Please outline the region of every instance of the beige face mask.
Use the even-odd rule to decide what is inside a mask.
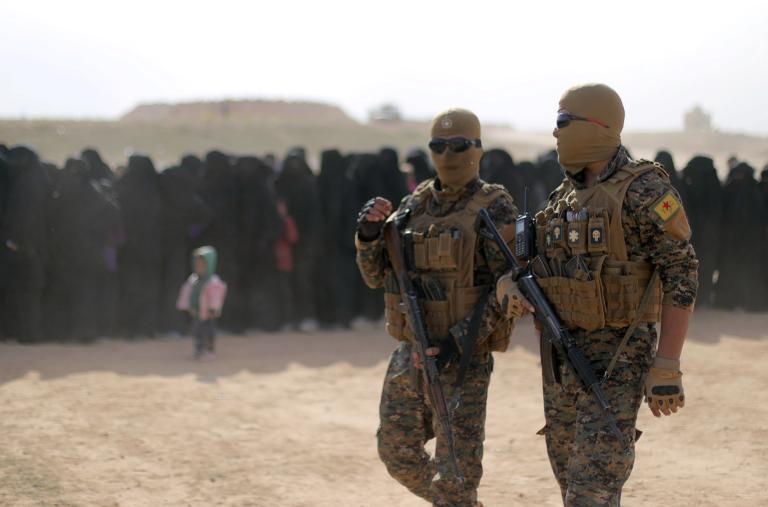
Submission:
[[[620,98],[614,90],[604,84],[587,84],[574,87],[566,91],[560,99],[558,114],[568,114],[588,119],[584,120],[573,119],[565,126],[555,129],[553,134],[557,141],[557,149],[559,162],[570,175],[574,175],[582,171],[588,163],[612,159],[621,143],[621,133],[624,123],[624,109]]]
[[[445,190],[458,190],[477,177],[479,173],[479,163],[483,153],[482,148],[472,145],[463,152],[455,153],[448,147],[441,153],[436,153],[430,149],[431,158],[436,169],[440,182]],[[431,139],[448,139],[463,137],[473,142],[481,138],[481,129],[479,120],[475,114],[465,109],[453,108],[441,113],[432,121],[431,130]]]

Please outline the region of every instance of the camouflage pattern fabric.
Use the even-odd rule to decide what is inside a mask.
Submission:
[[[630,338],[618,359],[615,369],[603,387],[618,424],[630,445],[624,450],[605,425],[591,396],[582,389],[578,380],[560,359],[560,383],[543,383],[546,426],[544,430],[550,462],[567,507],[593,507],[618,506],[623,485],[629,477],[634,463],[635,423],[642,399],[644,382],[654,358],[658,336],[654,324],[641,323]],[[650,262],[659,270],[664,294],[663,304],[692,310],[696,296],[698,261],[689,240],[677,240],[664,231],[661,219],[649,206],[671,191],[678,195],[670,184],[655,172],[650,172],[636,179],[629,188],[623,206],[622,221],[629,260]],[[605,328],[592,332],[576,329],[571,331],[579,345],[601,378],[627,329]],[[607,180],[630,160],[623,146],[598,178],[600,182]],[[579,187],[579,182],[572,180],[574,186]]]
[[[365,283],[371,288],[376,289],[384,286],[385,276],[393,277],[392,271],[385,261],[383,237],[369,242],[363,242],[356,238],[356,262]],[[465,208],[474,194],[484,185],[489,185],[478,178],[469,183],[456,196],[448,196],[439,191],[435,190],[432,197],[428,198],[423,205],[412,210],[412,216],[417,216],[425,212],[428,206],[431,216],[440,217]],[[505,258],[494,242],[480,236],[477,250],[485,261],[485,265],[478,267],[478,271],[485,270],[492,277],[494,286],[497,279],[507,271]],[[481,351],[489,336],[499,325],[507,320],[500,308],[493,293],[489,293],[486,306],[481,318],[481,323],[477,336],[478,350]],[[519,212],[507,193],[489,204],[487,210],[497,228],[501,228],[514,222]],[[452,334],[457,336],[468,333],[470,316],[455,325]],[[417,186],[416,193],[425,185],[434,187],[436,179],[430,179]],[[408,201],[408,196],[401,201],[396,213],[404,209]]]
[[[544,383],[545,435],[550,463],[563,495],[564,506],[619,506],[618,500],[623,485],[630,475],[634,461],[635,422],[642,399],[644,379],[652,362],[657,336],[654,325],[640,325],[624,349],[610,377],[603,386],[604,391],[621,431],[630,445],[627,449],[622,448],[605,423],[591,395],[583,390],[577,377],[563,363],[559,370],[561,383]],[[606,329],[590,333],[574,331],[577,344],[584,351],[600,378],[608,365],[622,336],[613,329]]]
[[[487,352],[481,357],[475,357],[468,370],[462,391],[462,403],[453,414],[452,425],[459,468],[465,479],[462,485],[449,471],[447,445],[438,423],[433,419],[432,411],[424,394],[422,375],[413,369],[411,358],[411,343],[401,342],[391,357],[382,392],[380,407],[380,426],[377,433],[379,455],[391,476],[413,493],[437,506],[474,507],[477,501],[477,490],[482,474],[482,463],[487,394],[492,366],[492,355]],[[453,395],[452,386],[459,366],[455,361],[440,373],[447,400]],[[436,435],[436,457],[432,458],[425,450],[425,443]]]
[[[453,415],[452,423],[456,453],[465,482],[461,484],[448,472],[446,443],[428,405],[421,374],[412,367],[410,343],[400,342],[391,358],[383,388],[380,409],[380,426],[377,434],[379,455],[391,476],[412,492],[437,506],[475,507],[477,499],[477,490],[482,474],[482,462],[487,393],[492,367],[492,357],[486,345],[488,338],[497,327],[508,323],[491,291],[484,309],[476,339],[476,346],[462,390],[461,404]],[[394,276],[386,260],[383,238],[367,242],[356,239],[358,267],[365,282],[371,289],[385,286],[385,278]],[[424,203],[412,210],[412,216],[418,216],[428,208],[430,215],[438,217],[463,209],[474,194],[487,184],[477,178],[453,196],[438,190],[433,179],[422,183],[417,190],[428,184],[434,190]],[[476,268],[476,277],[485,276],[493,282],[506,271],[506,263],[501,253],[493,242],[480,237],[477,243],[477,253],[486,261]],[[498,228],[513,223],[518,213],[509,195],[505,193],[486,208]],[[458,371],[459,361],[451,361],[440,374],[447,400],[453,395],[452,386]],[[468,333],[470,316],[453,325],[452,335]],[[424,448],[426,442],[436,436],[436,458],[431,458]],[[404,209],[408,202],[407,196],[400,204],[398,211]]]
[[[663,304],[688,309],[692,309],[695,300],[698,283],[698,261],[692,246],[689,240],[679,240],[666,233],[663,228],[663,222],[650,206],[670,191],[682,203],[679,194],[669,182],[654,172],[649,172],[637,178],[629,187],[623,205],[622,221],[629,260],[650,262],[659,269],[664,295]],[[598,182],[606,181],[622,167],[632,162],[625,148],[621,146],[617,154],[599,176]],[[571,179],[575,188],[584,188],[583,184]]]

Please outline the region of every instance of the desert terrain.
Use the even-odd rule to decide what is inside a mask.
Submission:
[[[334,147],[344,152],[376,151],[383,146],[395,146],[403,155],[415,147],[426,148],[429,125],[428,120],[409,120],[360,122],[332,104],[246,100],[168,104],[142,104],[115,119],[0,119],[0,143],[30,145],[38,151],[43,159],[62,166],[67,157],[77,156],[84,147],[95,147],[112,167],[123,165],[131,153],[142,153],[151,156],[159,170],[178,163],[182,155],[190,153],[202,155],[213,148],[237,155],[273,153],[281,157],[292,146],[305,146],[310,164],[317,171],[321,150]],[[623,134],[623,141],[635,158],[653,158],[659,149],[667,149],[673,154],[677,169],[682,169],[692,156],[700,154],[712,157],[722,180],[727,176],[727,158],[734,154],[760,171],[768,161],[768,137],[718,131],[688,132],[682,130],[665,132],[638,132],[628,129]],[[484,148],[505,148],[517,161],[533,160],[556,146],[550,131],[525,131],[506,125],[483,124]]]
[[[388,356],[395,343],[379,329],[308,334],[288,333],[220,337],[216,361],[206,363],[191,362],[192,343],[184,339],[127,342],[106,340],[90,345],[0,345],[0,506],[155,506],[406,507],[426,505],[390,479],[377,457],[375,435],[379,394]],[[682,360],[688,406],[671,418],[655,419],[644,406],[637,426],[645,432],[637,447],[637,462],[621,503],[626,506],[733,507],[768,505],[768,367],[768,315],[701,311],[696,313]],[[531,321],[519,324],[509,353],[497,354],[489,401],[484,476],[479,493],[486,506],[558,506],[560,497],[545,455],[544,440],[535,433],[543,425],[538,358]]]

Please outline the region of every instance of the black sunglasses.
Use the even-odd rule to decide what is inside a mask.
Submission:
[[[447,147],[452,153],[461,153],[473,146],[479,148],[483,147],[480,139],[476,139],[473,141],[463,137],[455,137],[449,139],[435,138],[430,141],[428,145],[429,148],[433,153],[440,154],[444,153]]]
[[[579,116],[568,113],[559,113],[557,116],[557,128],[563,128],[569,125],[571,121],[584,121],[596,124],[604,128],[610,128],[607,124],[593,118]]]

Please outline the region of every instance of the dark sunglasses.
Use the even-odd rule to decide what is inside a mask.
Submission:
[[[569,125],[571,121],[584,121],[596,124],[604,128],[610,128],[607,124],[593,118],[579,116],[568,113],[559,113],[557,117],[557,128],[563,128]]]
[[[473,141],[463,137],[455,137],[450,139],[436,138],[432,139],[429,143],[428,146],[431,151],[436,154],[443,154],[447,148],[453,153],[461,153],[473,146],[479,148],[483,147],[480,139],[476,139]]]

